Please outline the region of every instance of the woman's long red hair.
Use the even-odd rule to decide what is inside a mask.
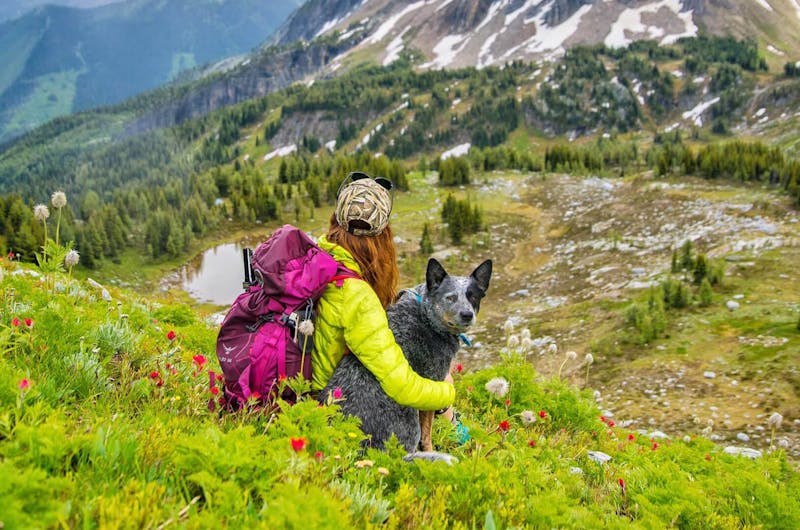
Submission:
[[[331,219],[330,226],[327,236],[328,241],[339,245],[348,251],[361,268],[361,276],[373,289],[384,307],[388,307],[396,299],[399,276],[396,253],[391,229],[389,225],[378,236],[356,236],[349,233],[337,223],[335,212]]]

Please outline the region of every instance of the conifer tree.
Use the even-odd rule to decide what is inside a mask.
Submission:
[[[430,231],[430,227],[429,223],[424,223],[423,230],[420,242],[420,250],[421,254],[426,255],[430,255],[433,251],[433,245],[431,240]]]

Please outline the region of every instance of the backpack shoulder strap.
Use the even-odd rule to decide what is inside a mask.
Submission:
[[[331,279],[331,283],[335,283],[336,287],[341,288],[345,279],[351,278],[358,279],[362,279],[360,275],[353,271],[341,265],[340,264],[335,275]]]

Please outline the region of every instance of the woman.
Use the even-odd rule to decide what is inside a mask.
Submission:
[[[384,392],[399,404],[423,410],[436,410],[451,406],[455,393],[452,383],[434,381],[421,377],[412,370],[389,328],[385,309],[396,297],[399,274],[389,217],[392,207],[391,182],[380,178],[374,179],[362,172],[354,172],[340,185],[336,206],[327,235],[320,238],[317,243],[342,265],[359,275],[361,279],[350,278],[343,281],[341,286],[329,284],[317,304],[315,347],[312,357],[312,391],[318,392],[325,387],[338,363],[345,354],[354,354],[379,382]]]

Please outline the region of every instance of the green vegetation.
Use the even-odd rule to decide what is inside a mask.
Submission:
[[[1,261],[0,292],[3,318],[0,322],[0,462],[5,480],[0,492],[0,520],[6,528],[45,527],[156,527],[162,525],[253,527],[439,527],[470,528],[484,526],[647,528],[668,526],[736,528],[747,526],[787,528],[800,526],[800,477],[779,449],[755,460],[728,455],[702,436],[654,440],[648,432],[623,429],[601,414],[586,394],[556,378],[543,378],[517,354],[505,354],[490,370],[456,371],[457,405],[472,437],[464,446],[452,441],[453,428],[440,419],[434,423],[434,443],[460,460],[457,464],[402,461],[403,451],[393,444],[386,452],[360,451],[361,434],[355,421],[342,417],[335,402],[321,406],[309,399],[271,415],[255,409],[233,414],[218,411],[219,371],[213,358],[215,331],[184,307],[111,289],[111,301],[104,301],[95,287],[54,272],[54,290],[29,274],[9,274],[30,267]]]

